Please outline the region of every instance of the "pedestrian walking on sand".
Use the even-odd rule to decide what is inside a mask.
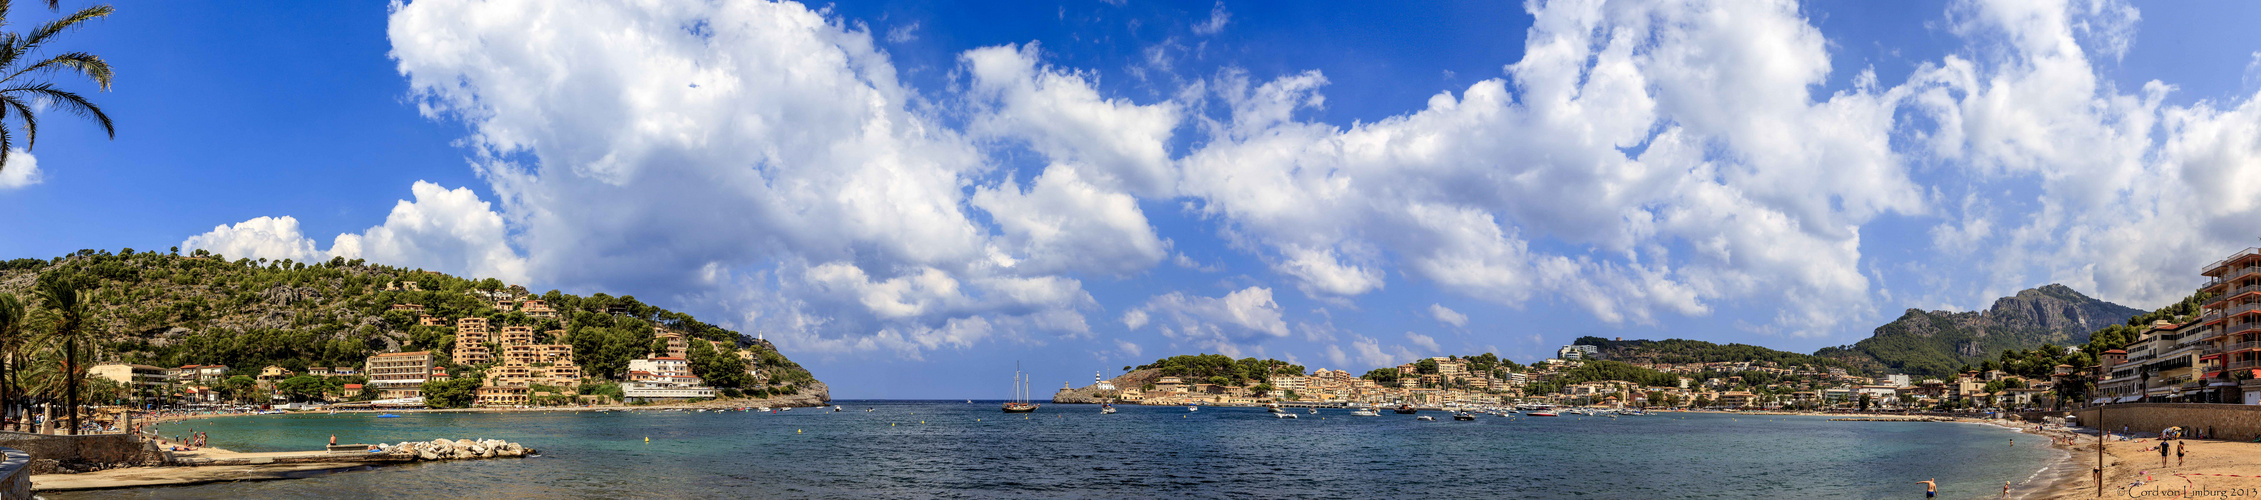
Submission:
[[[1918,482],[1926,485],[1926,498],[1935,498],[1937,486],[1936,483],[1936,478],[1924,481]]]
[[[2187,450],[2187,445],[2183,443],[2178,442],[2176,446],[2176,466],[2179,467],[2183,466],[2184,460],[2184,456]]]
[[[2002,498],[2008,499],[2009,497],[2011,486],[2010,482],[2006,481],[2003,486],[2003,491]]]
[[[2171,444],[2164,442],[2162,442],[2160,446],[2160,451],[2162,459],[2162,467],[2168,467],[2168,461]]]

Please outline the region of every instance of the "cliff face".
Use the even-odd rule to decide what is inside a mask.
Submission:
[[[1964,365],[1975,365],[2006,349],[2027,349],[2041,345],[2076,345],[2087,341],[2091,332],[2127,320],[2143,311],[2089,297],[2062,284],[2051,284],[1998,299],[1985,311],[1952,312],[1909,309],[1900,318],[1877,328],[1872,336],[1851,346],[1826,348],[1815,354],[1875,369],[1927,377],[1945,377]]]

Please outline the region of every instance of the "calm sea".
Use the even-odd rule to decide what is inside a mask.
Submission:
[[[1829,422],[1825,418],[1675,414],[1635,417],[1480,418],[1476,421],[1416,421],[1413,416],[1353,417],[1338,409],[1287,421],[1253,408],[1122,407],[1119,414],[1101,415],[1097,406],[1046,405],[1034,415],[1002,415],[996,402],[840,401],[846,413],[805,408],[781,413],[614,412],[610,413],[410,414],[398,419],[361,414],[232,417],[173,424],[163,432],[208,431],[214,446],[241,451],[315,450],[335,432],[340,442],[391,442],[445,438],[500,438],[539,448],[543,457],[421,464],[330,474],[304,479],[52,495],[48,498],[694,498],[727,497],[861,498],[932,497],[1405,497],[1438,495],[1528,498],[1921,498],[1920,479],[1940,480],[1943,498],[1998,497],[2003,481],[2023,482],[2054,457],[2044,440],[1989,426],[1939,423]]]

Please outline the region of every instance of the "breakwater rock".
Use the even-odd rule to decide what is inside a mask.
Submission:
[[[518,444],[499,440],[436,439],[428,442],[404,442],[388,445],[377,445],[384,453],[399,456],[406,456],[413,460],[434,461],[488,458],[519,457],[536,454],[536,451]]]

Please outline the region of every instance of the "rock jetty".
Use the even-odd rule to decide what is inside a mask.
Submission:
[[[404,442],[387,445],[382,444],[378,445],[382,452],[398,456],[409,456],[412,460],[435,461],[508,457],[520,457],[536,454],[536,451],[518,444],[500,440],[437,439],[427,442]]]

